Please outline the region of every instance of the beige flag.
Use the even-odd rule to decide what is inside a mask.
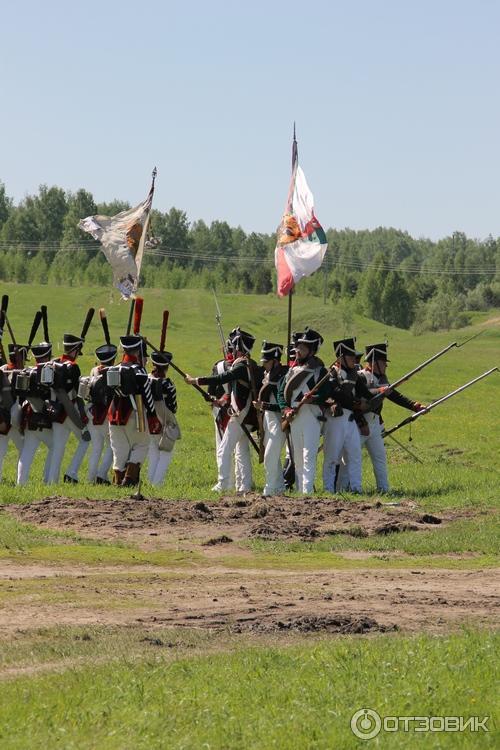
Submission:
[[[145,201],[133,208],[119,213],[112,217],[97,215],[86,217],[79,222],[78,227],[84,231],[89,233],[101,243],[103,252],[112,268],[114,285],[119,289],[124,300],[134,296],[138,287],[139,277],[147,234],[154,190],[155,168],[151,189]]]

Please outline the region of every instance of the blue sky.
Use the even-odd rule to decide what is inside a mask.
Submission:
[[[273,232],[278,224],[288,189],[292,124],[296,120],[300,162],[315,196],[316,213],[325,228],[393,226],[436,239],[458,229],[478,238],[500,235],[500,3],[490,0],[422,0],[411,2],[390,0],[230,2],[88,1],[81,3],[28,0],[3,4],[1,17],[0,86],[3,107],[0,119],[0,179],[16,202],[43,183],[74,191],[84,186],[99,202],[119,198],[136,203],[147,193],[152,166],[159,167],[155,207],[165,211],[172,206],[185,210],[190,220],[223,219],[248,231]]]

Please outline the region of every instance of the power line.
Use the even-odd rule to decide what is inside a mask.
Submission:
[[[472,266],[463,270],[421,266],[414,264],[403,265],[389,261],[365,262],[353,259],[349,260],[333,258],[331,253],[326,256],[322,266],[330,271],[340,267],[361,272],[368,270],[396,271],[402,274],[440,275],[459,276],[488,276],[495,275],[498,269],[493,266]],[[160,246],[153,248],[146,248],[145,256],[162,257],[166,259],[195,261],[203,265],[211,263],[252,264],[258,264],[265,267],[274,267],[274,258],[268,257],[245,256],[236,254],[226,255],[216,255],[212,253],[194,253],[181,249],[164,249]],[[17,244],[0,241],[0,251],[8,252],[13,251],[20,251],[29,254],[42,252],[57,253],[96,250],[96,255],[101,246],[93,240],[89,240],[73,245],[67,245],[63,247],[55,243],[31,244]]]

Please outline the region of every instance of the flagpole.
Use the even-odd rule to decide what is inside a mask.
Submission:
[[[292,158],[292,174],[287,202],[286,212],[289,213],[292,211],[294,184],[295,184],[295,174],[298,161],[298,147],[296,137],[296,124],[294,120],[293,127]],[[292,301],[293,287],[288,294],[288,310],[287,333],[287,363],[290,359],[290,355],[292,332]]]
[[[293,290],[290,290],[288,297],[288,311],[287,334],[287,362],[290,361],[290,355],[292,332],[292,298]]]
[[[149,204],[148,213],[144,223],[143,229],[136,257],[137,273],[137,288],[135,292],[137,295],[140,277],[140,270],[142,263],[142,259],[144,251],[144,245],[149,223],[149,218],[155,186],[155,182],[157,174],[157,168],[155,166],[152,172],[152,180],[150,190],[145,204]],[[130,301],[130,307],[126,333],[130,335],[132,327],[132,323],[135,306],[135,297],[132,297]]]

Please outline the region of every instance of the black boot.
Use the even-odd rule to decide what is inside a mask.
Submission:
[[[97,476],[95,480],[95,484],[98,485],[111,485],[111,483],[108,479]]]

